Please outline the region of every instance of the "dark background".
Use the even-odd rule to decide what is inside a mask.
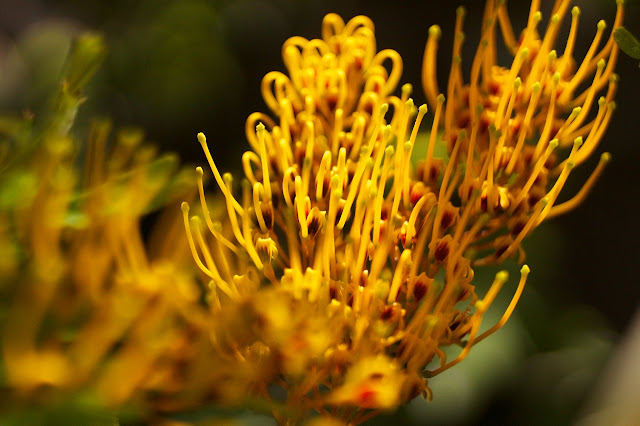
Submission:
[[[449,66],[456,6],[460,2],[441,1],[257,0],[221,1],[210,0],[82,1],[0,0],[0,107],[4,111],[29,109],[38,112],[55,84],[71,36],[85,30],[96,30],[104,34],[111,53],[87,92],[88,100],[80,115],[79,133],[90,116],[103,115],[112,117],[116,125],[133,125],[145,128],[149,140],[156,142],[165,150],[177,151],[186,163],[205,163],[195,136],[200,130],[209,136],[216,160],[226,170],[239,169],[241,153],[249,148],[244,138],[244,120],[252,111],[266,111],[259,92],[261,77],[271,70],[284,70],[280,54],[281,45],[289,36],[319,37],[322,18],[328,12],[337,12],[346,20],[363,13],[374,21],[379,49],[394,48],[404,59],[403,82],[412,82],[417,105],[425,101],[420,85],[422,55],[429,25],[439,24],[443,31],[438,60],[439,87],[444,87]],[[614,159],[590,196],[578,210],[545,225],[529,242],[529,263],[533,271],[518,312],[526,338],[526,354],[507,382],[492,391],[492,398],[458,422],[537,424],[537,419],[556,420],[559,425],[574,417],[589,389],[567,403],[550,401],[551,397],[536,395],[536,386],[526,383],[533,358],[560,351],[582,331],[602,330],[612,348],[628,328],[640,300],[640,283],[638,279],[640,227],[639,212],[640,153],[638,132],[640,89],[639,62],[621,54],[616,71],[621,77],[617,99],[618,108],[597,155],[573,173],[563,193],[567,198],[577,191],[595,165],[600,152],[610,151]],[[615,0],[574,1],[582,10],[576,58],[585,53],[600,18],[612,24],[615,13]],[[464,61],[468,68],[476,47],[484,2],[479,0],[463,1],[468,11],[465,27]],[[530,2],[513,0],[508,3],[516,35],[525,24]],[[640,1],[627,0],[625,25],[633,34],[640,35]],[[549,18],[552,1],[543,1],[543,25]],[[409,422],[412,417],[401,411],[397,421]],[[540,412],[558,413],[539,418]],[[599,367],[607,359],[598,357]]]

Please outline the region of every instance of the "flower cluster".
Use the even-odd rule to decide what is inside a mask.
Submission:
[[[619,51],[612,34],[598,51],[606,25],[604,21],[597,23],[597,32],[589,49],[578,66],[573,56],[580,11],[577,6],[573,7],[570,31],[561,56],[553,48],[571,2],[557,0],[553,6],[551,18],[541,37],[538,30],[542,18],[537,1],[532,3],[526,27],[516,42],[504,2],[488,2],[484,12],[481,40],[472,64],[469,84],[465,84],[462,77],[460,50],[464,40],[463,25],[466,10],[458,8],[452,64],[446,90],[448,101],[444,111],[444,135],[448,152],[453,153],[457,139],[463,139],[461,148],[466,156],[464,175],[460,187],[460,197],[463,204],[471,199],[474,191],[481,190],[482,209],[495,217],[489,227],[490,233],[497,236],[486,246],[491,248],[484,259],[478,260],[474,264],[501,262],[518,250],[522,238],[545,219],[562,214],[576,207],[585,197],[609,160],[609,154],[603,154],[599,165],[582,189],[574,198],[559,205],[554,205],[563,186],[572,169],[587,160],[596,149],[604,134],[615,108],[614,96],[618,77],[613,73]],[[437,47],[441,32],[437,25],[429,29],[429,37],[424,54],[423,85],[430,104],[437,105],[439,93],[435,68]],[[509,68],[497,64],[496,27],[500,28],[507,50],[514,56]],[[621,25],[623,17],[623,2],[619,0],[614,29]],[[509,231],[505,236],[497,232],[506,226]],[[607,94],[595,99],[605,87]],[[596,103],[598,112],[590,114]],[[470,137],[460,138],[461,131]],[[577,95],[576,91],[584,87],[584,91]]]
[[[191,171],[179,170],[175,154],[157,155],[156,148],[145,142],[143,132],[136,129],[124,129],[111,136],[111,122],[99,119],[92,124],[86,141],[77,140],[70,132],[77,110],[83,100],[80,90],[105,49],[100,38],[89,34],[79,39],[69,58],[68,69],[47,121],[28,118],[4,119],[0,135],[6,154],[0,161],[0,304],[2,388],[7,391],[0,412],[36,403],[46,407],[83,394],[99,409],[134,405],[151,412],[191,408],[204,398],[207,376],[194,371],[210,359],[213,348],[208,338],[210,327],[206,309],[200,304],[201,292],[195,277],[178,207],[183,198],[196,195]],[[157,225],[150,232],[142,230],[142,218],[152,211],[158,211]]]
[[[503,1],[487,0],[480,43],[466,84],[460,66],[464,10],[459,8],[451,70],[445,95],[439,91],[434,68],[440,28],[431,27],[424,55],[423,86],[434,117],[428,133],[421,132],[429,107],[413,104],[411,84],[400,85],[403,63],[396,50],[377,50],[373,22],[362,15],[345,22],[333,13],[323,18],[321,39],[289,38],[281,50],[287,73],[269,72],[260,87],[270,112],[249,115],[245,131],[251,150],[242,155],[243,179],[219,171],[204,133],[197,134],[221,196],[205,195],[205,171],[198,166],[195,179],[190,171],[179,170],[174,155],[158,156],[139,131],[125,130],[112,137],[109,122],[95,121],[85,144],[73,138],[70,132],[84,85],[105,50],[98,38],[81,39],[72,55],[49,122],[1,120],[0,133],[0,326],[2,383],[9,405],[48,403],[79,393],[95,396],[100,407],[136,406],[153,423],[165,414],[211,406],[268,411],[281,423],[357,424],[419,396],[432,397],[427,380],[464,360],[473,346],[501,328],[511,316],[526,284],[530,268],[522,265],[519,281],[511,283],[512,300],[497,323],[488,325],[482,320],[510,276],[501,270],[486,291],[476,290],[475,270],[482,265],[499,265],[509,259],[524,262],[523,239],[545,220],[574,208],[583,200],[609,160],[607,153],[579,192],[567,202],[556,203],[570,172],[595,152],[615,108],[617,46],[611,37],[599,48],[606,26],[599,22],[592,46],[580,62],[572,58],[580,11],[573,7],[569,35],[561,57],[553,48],[571,1],[557,0],[544,32],[538,1],[533,0],[527,25],[517,42]],[[498,66],[497,28],[514,60],[506,67]],[[159,212],[151,231],[143,230],[143,219],[152,211]],[[622,1],[618,1],[614,29],[622,24]]]
[[[221,175],[203,133],[197,135],[224,199],[227,216],[213,217],[204,195],[202,168],[198,168],[201,215],[212,236],[207,243],[200,216],[189,217],[189,204],[183,203],[184,221],[194,259],[208,280],[213,312],[224,319],[231,310],[235,321],[250,329],[238,337],[225,330],[221,351],[258,369],[246,385],[268,399],[273,384],[285,389],[285,404],[301,416],[310,408],[357,424],[382,409],[392,408],[420,394],[431,396],[426,380],[463,360],[472,346],[500,328],[510,316],[522,292],[530,269],[525,264],[511,303],[498,323],[480,333],[481,319],[508,278],[506,271],[500,272],[484,297],[477,294],[473,280],[475,266],[498,264],[518,253],[523,261],[522,240],[545,219],[569,210],[584,197],[608,160],[608,153],[575,199],[554,205],[570,171],[593,152],[611,118],[616,78],[612,73],[618,49],[611,40],[596,54],[604,26],[600,23],[594,44],[576,72],[571,54],[579,11],[574,7],[571,33],[562,58],[551,50],[569,1],[557,1],[547,29],[541,38],[535,29],[542,18],[534,1],[529,22],[519,42],[515,41],[503,2],[487,1],[481,43],[472,68],[471,84],[463,84],[460,69],[463,10],[458,11],[454,57],[447,93],[449,101],[438,91],[435,75],[435,52],[440,30],[432,26],[425,53],[423,80],[427,96],[435,112],[424,158],[415,159],[414,149],[427,106],[415,107],[409,85],[402,86],[400,97],[394,94],[401,77],[402,60],[395,50],[377,51],[372,22],[361,15],[346,23],[334,13],[324,17],[321,39],[290,38],[281,50],[288,74],[269,72],[262,81],[263,98],[275,117],[256,112],[247,119],[246,135],[252,149],[242,156],[244,175],[240,192],[234,191],[232,175]],[[515,57],[509,70],[496,65],[496,22]],[[584,125],[596,94],[608,84],[609,89],[592,121]],[[457,357],[448,361],[443,348],[455,344],[462,348]],[[583,94],[573,97],[574,91],[593,73],[593,83]],[[572,145],[570,153],[561,161],[555,152]],[[445,146],[446,155],[436,155],[438,143]],[[622,21],[621,1],[615,25]]]

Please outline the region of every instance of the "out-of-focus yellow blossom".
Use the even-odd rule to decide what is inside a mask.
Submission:
[[[461,6],[458,10],[454,34],[453,60],[446,89],[447,102],[442,119],[444,126],[443,137],[451,154],[458,139],[463,139],[460,151],[466,158],[458,192],[463,205],[472,199],[474,191],[481,191],[479,208],[492,214],[492,218],[482,231],[484,243],[476,246],[485,256],[474,264],[501,262],[519,250],[521,239],[544,220],[567,212],[576,207],[586,196],[610,159],[609,153],[603,154],[595,171],[575,197],[559,205],[554,204],[572,169],[585,161],[594,153],[608,126],[615,107],[614,98],[618,77],[613,73],[619,52],[612,33],[601,48],[606,25],[604,21],[598,22],[595,37],[583,59],[575,61],[574,46],[578,33],[580,9],[576,6],[571,9],[571,24],[568,37],[562,44],[562,56],[554,49],[562,23],[568,16],[571,0],[556,0],[545,29],[540,28],[543,24],[539,1],[532,1],[527,25],[516,40],[507,12],[506,2],[490,0],[486,4],[479,46],[472,64],[469,82],[463,81],[460,52],[465,36],[462,30],[465,11]],[[439,26],[432,26],[424,53],[423,84],[430,105],[437,105],[440,93],[436,78],[436,53],[441,32]],[[502,67],[498,62],[497,32],[500,27],[506,49],[513,57],[512,63]],[[613,28],[619,28],[623,19],[623,1],[619,0]],[[462,131],[470,137],[459,138]],[[607,92],[598,98],[604,88]]]
[[[266,363],[276,370],[257,378],[251,389],[269,399],[268,388],[276,384],[286,391],[285,405],[301,419],[310,408],[356,424],[379,411],[393,408],[419,394],[429,395],[426,379],[462,361],[473,345],[499,328],[510,315],[524,286],[530,268],[525,265],[513,301],[499,324],[480,334],[481,319],[508,278],[506,272],[499,273],[486,296],[479,298],[473,285],[472,260],[465,255],[489,217],[476,215],[475,202],[462,211],[451,200],[460,180],[455,151],[447,164],[432,157],[443,103],[439,99],[425,167],[433,171],[425,180],[414,171],[410,158],[427,105],[415,109],[408,85],[403,86],[401,98],[394,95],[403,63],[395,51],[376,52],[372,22],[361,15],[346,23],[333,13],[324,18],[322,40],[289,39],[284,45],[283,56],[290,75],[269,72],[263,81],[262,92],[277,121],[262,113],[252,114],[247,121],[247,136],[253,148],[242,157],[245,174],[240,198],[235,198],[232,175],[219,173],[204,135],[197,135],[225,199],[229,218],[223,226],[210,217],[201,179],[199,185],[203,218],[189,216],[189,204],[183,203],[184,221],[195,261],[210,281],[212,307],[221,317],[243,305],[240,316],[252,334],[239,339],[228,333],[228,351],[258,355],[265,363],[276,354],[280,363]],[[450,345],[461,345],[460,356],[448,361],[442,349]],[[206,242],[202,227],[210,229],[213,241]],[[390,72],[382,64],[389,60]]]
[[[0,271],[2,319],[0,327],[4,398],[3,407],[17,407],[60,402],[77,394],[92,395],[98,407],[117,408],[135,405],[151,414],[196,406],[211,394],[209,376],[198,370],[212,358],[211,325],[201,301],[202,291],[198,284],[177,206],[185,196],[195,197],[195,180],[179,168],[175,155],[157,156],[155,147],[146,144],[141,130],[122,130],[113,138],[108,121],[95,121],[84,144],[69,133],[82,100],[80,90],[96,67],[93,59],[105,49],[97,36],[82,37],[72,52],[60,91],[54,100],[50,117],[3,120],[0,138],[8,153],[0,165],[0,247],[2,258]],[[143,238],[141,220],[148,212],[165,209],[158,217],[156,227]]]

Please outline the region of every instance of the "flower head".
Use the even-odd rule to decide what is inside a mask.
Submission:
[[[298,408],[335,411],[344,404],[363,409],[389,409],[421,393],[429,395],[426,379],[456,364],[466,356],[471,346],[504,324],[519,297],[529,271],[525,265],[513,303],[498,324],[481,334],[480,320],[509,276],[501,271],[484,298],[474,293],[472,259],[465,254],[488,223],[488,215],[478,209],[480,194],[461,206],[452,201],[461,179],[457,153],[467,138],[463,130],[448,161],[434,157],[438,120],[444,109],[444,98],[439,96],[427,156],[417,172],[411,160],[420,125],[427,111],[426,105],[415,108],[409,85],[403,86],[401,98],[393,95],[402,65],[395,51],[376,52],[372,25],[366,17],[357,17],[345,24],[337,15],[328,15],[323,23],[323,39],[309,41],[296,36],[285,43],[282,54],[290,74],[268,73],[262,84],[263,96],[277,119],[256,112],[247,119],[247,136],[254,150],[243,154],[244,177],[240,199],[234,195],[231,175],[220,175],[204,135],[197,135],[226,203],[228,227],[217,225],[206,202],[202,180],[203,170],[198,168],[202,215],[213,237],[213,245],[206,244],[198,217],[189,218],[189,205],[183,204],[184,221],[195,260],[209,280],[214,310],[222,316],[238,304],[250,304],[244,315],[257,321],[250,339],[235,340],[232,346],[243,353],[258,343],[270,349],[262,354],[266,360],[278,352],[280,361],[268,382],[254,382],[253,387],[264,389],[276,382],[287,390],[287,404]],[[456,359],[447,361],[442,348],[456,343],[464,348]],[[429,371],[424,368],[438,358],[440,365]],[[390,59],[391,72],[380,65]]]

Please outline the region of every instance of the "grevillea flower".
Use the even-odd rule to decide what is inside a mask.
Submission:
[[[480,334],[481,319],[508,278],[506,271],[499,273],[487,294],[479,298],[473,284],[472,260],[466,254],[488,222],[488,215],[477,208],[476,198],[457,207],[451,200],[461,177],[454,152],[447,163],[433,155],[443,101],[439,101],[427,156],[421,168],[430,172],[420,176],[410,161],[420,125],[427,111],[426,104],[415,109],[408,84],[402,88],[402,97],[393,96],[403,64],[395,51],[376,52],[373,26],[368,18],[359,16],[345,24],[337,15],[328,15],[323,22],[323,39],[309,41],[296,36],[284,44],[283,55],[289,74],[267,73],[262,86],[263,96],[277,119],[256,112],[247,120],[247,136],[254,150],[243,154],[244,177],[240,199],[235,198],[230,175],[221,176],[203,134],[197,135],[226,203],[228,219],[223,226],[211,219],[202,184],[203,169],[198,168],[202,215],[213,237],[212,246],[206,243],[199,217],[189,218],[189,205],[183,204],[184,219],[194,258],[210,282],[212,305],[222,318],[227,310],[254,322],[250,338],[229,333],[224,338],[229,357],[257,357],[275,370],[257,377],[252,387],[268,399],[267,389],[276,383],[287,391],[286,404],[301,417],[309,409],[330,413],[345,420],[358,422],[381,409],[392,408],[420,394],[429,395],[426,379],[462,361],[472,346],[502,326],[511,313],[523,289],[530,268],[525,265],[513,301],[499,323]],[[455,344],[463,346],[458,358],[447,360],[442,348]],[[461,131],[458,147],[467,139]],[[433,360],[437,365],[431,370],[425,369]],[[391,61],[390,73],[382,64]],[[235,305],[247,307],[238,314]]]
[[[557,0],[548,27],[541,37],[536,29],[541,20],[538,1],[532,2],[528,24],[519,42],[514,38],[504,2],[487,1],[482,39],[472,67],[471,83],[464,85],[460,71],[463,9],[458,10],[453,63],[446,97],[438,91],[435,73],[435,55],[440,29],[432,26],[425,53],[423,80],[427,97],[435,110],[425,157],[412,163],[412,156],[427,105],[415,108],[409,84],[402,87],[400,98],[394,95],[402,69],[401,57],[393,50],[377,52],[372,21],[361,15],[346,23],[333,13],[324,18],[321,39],[290,38],[281,51],[289,75],[273,71],[263,78],[262,94],[275,118],[259,112],[249,116],[245,132],[253,150],[243,154],[244,177],[240,199],[236,199],[230,174],[220,175],[204,135],[197,135],[226,203],[225,227],[212,220],[204,193],[202,168],[198,168],[202,214],[213,236],[212,249],[205,240],[198,217],[189,218],[189,205],[183,204],[184,220],[194,258],[210,282],[210,296],[220,317],[231,310],[238,322],[253,324],[240,340],[228,332],[225,337],[229,357],[250,357],[272,367],[268,374],[256,375],[250,387],[268,400],[268,389],[276,384],[287,392],[283,402],[298,421],[309,408],[355,423],[423,394],[430,397],[427,379],[463,361],[472,346],[500,328],[510,316],[522,292],[530,269],[525,264],[511,303],[498,323],[480,333],[481,319],[508,278],[507,271],[499,272],[485,296],[475,293],[474,267],[489,263],[501,263],[519,250],[522,263],[521,240],[545,219],[569,210],[584,198],[609,158],[607,153],[576,198],[554,206],[570,171],[593,153],[611,118],[616,81],[613,69],[618,51],[611,38],[601,50],[596,50],[605,26],[601,22],[592,47],[578,68],[572,57],[579,13],[574,7],[572,26],[562,57],[551,49],[570,1]],[[498,24],[514,60],[509,68],[496,65],[495,31]],[[587,121],[596,95],[605,86],[609,90],[598,102],[598,115]],[[456,359],[447,360],[443,348],[454,344],[463,347]],[[447,156],[435,158],[441,123]],[[594,79],[582,94],[574,95],[590,75]],[[623,20],[620,1],[614,28]],[[572,147],[568,156],[557,155],[565,147]],[[238,312],[237,305],[249,308]]]

